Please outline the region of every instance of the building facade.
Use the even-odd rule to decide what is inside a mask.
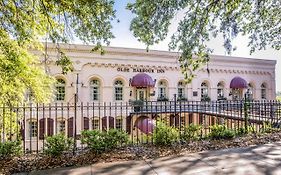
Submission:
[[[246,97],[245,94],[250,98],[254,100],[275,100],[275,69],[276,61],[270,60],[254,59],[235,57],[212,55],[208,67],[204,67],[196,73],[197,75],[190,84],[185,83],[184,78],[181,72],[178,61],[179,53],[160,51],[152,51],[146,52],[146,50],[136,49],[105,47],[106,51],[104,55],[95,52],[91,52],[92,46],[80,45],[60,45],[61,49],[73,60],[74,72],[70,72],[65,75],[61,73],[61,67],[56,65],[57,53],[54,45],[48,43],[47,54],[46,71],[57,79],[56,87],[56,93],[52,104],[29,107],[22,111],[23,121],[21,124],[21,130],[24,141],[24,148],[28,150],[37,150],[44,147],[44,139],[48,136],[59,133],[63,133],[70,137],[81,134],[82,130],[117,128],[124,129],[131,133],[142,131],[139,129],[135,129],[139,124],[137,123],[159,116],[166,118],[171,125],[180,122],[175,119],[177,111],[171,112],[171,103],[164,104],[169,106],[165,107],[166,113],[157,114],[157,110],[151,105],[149,114],[133,114],[136,108],[128,106],[128,101],[146,101],[150,102],[157,101],[206,101],[229,100],[240,100]],[[202,124],[203,119],[198,112],[181,112],[179,113],[184,117],[180,119],[183,124],[195,122]],[[187,103],[184,107],[194,107]],[[75,93],[77,98],[78,106],[75,102]],[[161,103],[158,109],[164,107]],[[44,54],[41,59],[44,60]]]
[[[186,84],[180,69],[178,61],[179,53],[160,51],[152,51],[146,52],[146,50],[136,49],[105,47],[106,53],[102,55],[98,53],[91,52],[92,46],[80,45],[62,45],[60,46],[71,59],[74,65],[74,71],[65,75],[61,74],[61,68],[56,66],[55,62],[57,54],[53,45],[48,45],[48,62],[47,66],[48,72],[58,80],[57,87],[57,94],[54,100],[58,102],[72,102],[76,90],[77,74],[78,76],[78,100],[82,102],[126,102],[130,100],[146,100],[150,101],[165,100],[174,100],[174,93],[183,100],[198,101],[206,99],[215,100],[221,99],[234,100],[244,98],[245,92],[249,92],[251,99],[258,100],[264,99],[271,100],[275,99],[275,69],[276,61],[270,60],[255,59],[236,57],[212,55],[209,63],[208,68],[204,67],[196,73],[197,75],[190,84]]]

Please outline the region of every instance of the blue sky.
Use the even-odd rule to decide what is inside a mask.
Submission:
[[[145,45],[137,41],[137,40],[129,29],[130,25],[130,21],[132,20],[133,16],[129,11],[125,9],[127,2],[133,2],[133,0],[115,0],[115,8],[117,11],[117,18],[121,21],[118,23],[114,21],[113,28],[113,32],[116,38],[112,40],[110,46],[123,47],[133,48],[137,48],[146,49]],[[277,60],[276,73],[276,90],[281,91],[281,51],[276,51],[272,49],[262,50],[264,51],[258,51],[251,55],[249,53],[249,49],[247,46],[248,41],[246,37],[240,36],[234,40],[234,45],[237,45],[237,50],[231,54],[233,56],[246,57],[255,58],[268,59],[272,59]],[[154,46],[151,46],[150,49],[157,50],[168,50],[169,37],[176,29],[178,21],[183,17],[183,13],[179,12],[173,20],[171,25],[169,31],[168,37],[162,42]],[[218,38],[210,41],[209,46],[211,46],[214,51],[213,53],[217,55],[226,55],[223,45],[223,41],[222,38]]]

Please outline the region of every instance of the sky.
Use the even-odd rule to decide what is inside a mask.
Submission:
[[[116,17],[121,21],[119,23],[115,22],[113,24],[113,33],[115,37],[111,42],[110,46],[119,47],[135,48],[146,49],[146,46],[142,43],[138,42],[129,29],[130,27],[130,23],[134,15],[129,11],[125,9],[127,2],[133,2],[133,0],[115,0]],[[237,46],[237,51],[232,52],[231,56],[235,56],[244,57],[266,59],[277,60],[276,71],[276,90],[281,92],[281,50],[277,51],[272,49],[263,50],[261,51],[257,51],[250,56],[250,49],[247,47],[248,41],[247,37],[243,36],[238,36],[233,42],[234,46]],[[167,38],[162,42],[156,45],[150,47],[149,49],[156,50],[161,50],[168,51],[168,44],[170,40],[170,36],[176,31],[179,20],[182,19],[184,12],[179,12],[172,21],[169,29],[169,33]],[[209,42],[209,46],[214,50],[213,54],[218,55],[227,55],[223,46],[223,38],[217,38]]]

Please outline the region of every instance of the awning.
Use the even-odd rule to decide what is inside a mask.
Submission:
[[[155,83],[151,77],[145,73],[139,73],[133,77],[131,81],[131,86],[136,87],[154,87],[155,85]]]
[[[235,77],[232,79],[230,84],[230,88],[237,88],[241,89],[246,88],[248,87],[247,82],[247,81],[242,78],[238,76],[236,77]]]

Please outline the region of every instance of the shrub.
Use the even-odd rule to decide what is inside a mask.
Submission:
[[[211,132],[209,133],[209,137],[212,139],[230,139],[235,137],[235,133],[234,131],[229,129],[224,125],[213,125],[215,126],[210,126]]]
[[[116,148],[120,145],[127,144],[129,139],[128,135],[125,131],[121,130],[113,129],[111,129],[107,132],[105,132],[105,140],[104,138],[105,144],[107,149],[111,149]]]
[[[71,150],[71,149],[73,145],[73,139],[69,138],[68,138],[63,134],[58,134],[56,135],[50,136],[46,138],[46,143],[44,153],[51,156],[59,156],[65,152]]]
[[[102,152],[108,149],[111,149],[116,148],[120,145],[129,143],[128,142],[128,135],[125,131],[121,130],[113,129],[111,129],[107,132],[102,132],[98,130],[90,130],[92,131],[87,130],[82,132],[82,137],[81,141],[83,144],[87,144],[87,147],[92,151],[94,151],[98,153]]]
[[[255,127],[249,126],[245,127],[247,128],[243,127],[239,128],[237,132],[237,135],[242,136],[240,135],[245,135],[251,133],[255,133],[256,132],[254,128]]]
[[[0,159],[4,159],[11,158],[11,157],[20,155],[21,151],[22,151],[21,142],[19,141],[6,141],[8,142],[0,143]]]
[[[157,125],[155,130],[154,128],[153,135],[154,143],[157,145],[171,145],[171,144],[179,141],[179,133],[178,129],[174,128],[175,127],[168,126],[164,123],[160,121],[157,121]]]
[[[196,140],[200,138],[201,136],[201,132],[202,126],[198,125],[197,125],[192,124],[184,128],[183,132],[181,136],[181,139],[185,141]]]

